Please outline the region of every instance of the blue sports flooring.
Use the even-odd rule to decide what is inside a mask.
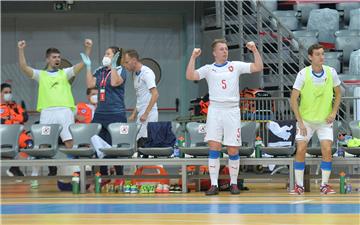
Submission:
[[[139,213],[161,214],[172,213],[186,214],[193,213],[197,214],[201,213],[228,214],[360,214],[360,204],[1,204],[1,214],[83,214],[87,213],[96,214],[102,214],[111,213],[126,214],[130,213],[134,214]]]

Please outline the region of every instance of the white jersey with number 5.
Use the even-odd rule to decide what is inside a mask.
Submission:
[[[215,64],[208,64],[196,70],[199,74],[200,79],[206,78],[208,84],[210,101],[218,103],[229,103],[229,105],[239,105],[240,96],[239,93],[239,78],[240,74],[250,73],[250,67],[251,63],[247,63],[239,61],[228,61],[223,64],[219,65]]]

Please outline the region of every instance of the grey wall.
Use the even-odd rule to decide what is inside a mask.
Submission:
[[[193,47],[200,40],[199,21],[200,15],[194,13],[197,9],[192,2],[75,2],[70,12],[53,12],[53,2],[12,2],[2,2],[2,15],[1,82],[11,81],[15,98],[25,100],[30,110],[34,110],[36,106],[37,90],[37,83],[27,78],[19,71],[17,63],[17,41],[23,39],[27,41],[26,56],[29,65],[35,68],[45,68],[44,53],[48,47],[55,47],[59,48],[64,58],[75,64],[80,61],[79,53],[83,51],[83,39],[88,38],[93,39],[94,45],[91,57],[93,61],[94,68],[99,65],[105,50],[108,46],[117,45],[124,48],[136,48],[142,57],[152,58],[160,64],[162,72],[162,79],[158,85],[160,96],[158,104],[160,108],[175,108],[175,98],[180,98],[181,108],[179,113],[171,112],[160,112],[160,120],[172,119],[181,114],[186,116],[189,99],[198,96],[199,85],[185,80],[185,68]],[[72,86],[74,96],[76,101],[85,101],[85,75],[83,70],[76,78]],[[126,82],[126,108],[132,108],[135,104],[135,95],[131,75]]]

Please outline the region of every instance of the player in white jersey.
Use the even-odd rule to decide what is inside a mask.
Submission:
[[[189,80],[199,80],[205,78],[208,84],[209,92],[210,104],[207,117],[205,142],[207,140],[209,147],[209,168],[211,183],[211,188],[204,194],[209,195],[214,195],[218,194],[218,179],[220,164],[220,152],[222,148],[222,144],[226,145],[229,156],[230,190],[231,194],[240,194],[237,184],[237,178],[239,171],[239,147],[241,144],[240,123],[239,94],[239,74],[259,72],[263,70],[263,62],[254,42],[248,42],[246,46],[254,55],[254,63],[247,63],[239,61],[228,61],[228,47],[225,39],[217,39],[211,44],[215,61],[213,64],[209,64],[195,70],[195,59],[200,56],[201,51],[198,47],[194,49],[186,70],[186,78]]]
[[[139,56],[136,50],[131,50],[126,51],[124,55],[124,65],[127,70],[134,73],[134,86],[136,93],[136,106],[133,111],[131,115],[129,116],[128,121],[134,121],[136,117],[136,122],[141,125],[140,131],[137,136],[137,141],[141,138],[147,138],[147,126],[148,122],[158,122],[158,115],[157,100],[159,96],[156,85],[154,72],[148,67],[142,64],[139,59]]]

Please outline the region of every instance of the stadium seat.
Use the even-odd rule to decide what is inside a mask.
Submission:
[[[307,50],[311,45],[318,43],[318,31],[310,31],[304,30],[301,30],[297,31],[293,31],[293,33],[294,37],[298,39],[299,42],[303,45],[305,53]],[[293,39],[292,42],[292,49],[295,51],[299,51],[299,45],[297,41]]]
[[[1,124],[0,126],[1,148],[1,158],[13,158],[18,154],[19,150],[18,140],[21,133],[23,129],[23,125],[16,124],[10,125]]]
[[[280,156],[281,157],[288,157],[292,156],[295,152],[294,142],[291,146],[283,146],[285,147],[279,146],[269,146],[269,144],[267,142],[265,147],[260,147],[261,152],[276,157]],[[267,139],[270,137],[269,135],[271,131],[269,130],[268,126],[264,126],[266,127],[266,134],[268,134],[268,138]],[[292,126],[296,126],[296,125],[295,121],[293,121],[289,120],[289,124],[295,124]],[[294,131],[294,132],[291,133],[291,136],[295,137],[295,128],[290,129]],[[290,138],[291,140],[291,137]]]
[[[55,156],[57,154],[58,150],[58,140],[60,133],[62,129],[62,126],[58,124],[35,124],[31,126],[31,132],[33,139],[34,143],[34,147],[31,149],[21,149],[22,152],[24,152],[33,157],[40,158],[51,158]]]
[[[284,26],[291,31],[299,29],[298,28],[298,19],[297,17],[298,13],[297,11],[289,10],[287,11],[274,11],[273,13]],[[272,28],[275,30],[277,30],[277,23],[275,19],[272,19]]]
[[[294,10],[301,12],[301,24],[305,26],[306,26],[307,22],[309,18],[310,13],[312,10],[319,9],[319,4],[313,3],[298,3],[294,5]]]
[[[349,74],[353,76],[360,76],[360,49],[356,51],[353,51],[350,56],[349,70]]]
[[[182,154],[187,154],[196,157],[207,157],[209,153],[209,149],[208,145],[204,140],[206,132],[206,123],[190,122],[186,124],[186,130],[189,134],[190,138],[190,144],[186,147],[181,147],[180,150]]]
[[[340,73],[341,66],[341,62],[340,60],[342,56],[342,53],[340,52],[325,52],[324,60],[324,64],[328,66],[332,67],[338,72],[336,73]]]
[[[349,61],[351,52],[355,50],[360,49],[360,30],[340,30],[335,32],[336,39],[335,44],[336,49],[338,50],[342,50],[343,52],[343,62],[348,65]]]
[[[307,150],[307,153],[310,155],[318,157],[318,156],[322,156],[320,142],[316,133],[313,134],[310,145]],[[336,142],[338,134],[339,128],[341,126],[341,122],[339,121],[334,121],[333,126],[333,139],[332,150],[331,154],[333,155],[337,151],[336,147]]]
[[[242,156],[250,157],[253,154],[255,146],[254,145],[256,134],[256,122],[252,121],[250,122],[242,122],[241,133],[241,138],[242,144],[239,149],[239,155]]]
[[[349,29],[352,30],[360,30],[360,8],[356,8],[358,9],[354,9],[350,11],[350,18]]]
[[[316,9],[311,11],[307,25],[307,30],[318,30],[319,32],[319,42],[331,43],[335,43],[335,40],[334,33],[339,30],[339,14],[337,10],[329,9],[330,8],[325,8],[323,9]]]
[[[350,18],[350,13],[352,9],[355,9],[360,7],[360,3],[358,2],[341,2],[336,4],[336,9],[341,12],[344,16],[343,16],[345,24],[349,24]]]
[[[84,124],[76,123],[78,124],[71,124],[69,128],[70,131],[73,139],[73,147],[68,149],[69,148],[62,148],[58,149],[63,153],[74,157],[91,157],[94,155],[95,151],[91,144],[91,137],[98,134],[100,132],[101,128],[101,124],[96,123]]]
[[[173,147],[140,147],[142,148],[138,148],[138,152],[142,153],[141,154],[154,156],[156,157],[160,156],[161,157],[170,157],[173,153]],[[180,127],[180,124],[177,122],[173,122],[171,123],[172,127],[172,132],[176,135],[177,134]]]
[[[349,123],[349,125],[353,138],[356,138],[360,139],[360,128],[359,126],[360,120],[354,120]],[[360,156],[360,147],[345,147],[344,150],[348,153],[356,156]]]
[[[112,142],[112,147],[110,148],[100,148],[99,150],[103,152],[106,156],[127,157],[131,158],[136,151],[136,137],[139,131],[140,126],[139,126],[135,123],[113,123],[108,125],[108,130],[111,136]]]

